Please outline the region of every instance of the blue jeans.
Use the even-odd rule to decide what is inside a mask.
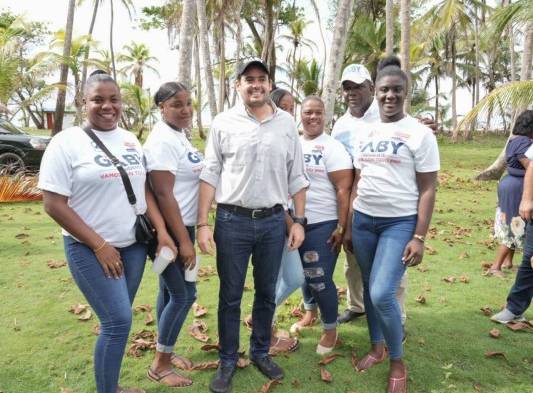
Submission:
[[[98,393],[116,393],[121,364],[132,321],[132,314],[131,307],[143,274],[146,258],[146,246],[136,243],[130,246],[117,249],[120,253],[124,268],[124,272],[119,279],[107,278],[92,249],[68,236],[64,236],[64,246],[68,265],[75,282],[100,320],[100,333],[97,340],[94,355],[94,369]]]
[[[364,290],[364,302],[371,341],[373,344],[382,343],[385,339],[392,360],[401,359],[403,355],[402,341],[403,333],[400,308],[396,296],[399,285],[406,268],[401,260],[406,246],[413,236],[417,220],[417,215],[398,217],[373,217],[355,210],[352,223],[352,238],[355,257],[361,268]]]
[[[338,253],[333,252],[327,241],[337,226],[337,219],[328,221],[307,225],[305,232],[305,239],[299,250],[303,266],[306,283],[312,297],[316,302],[321,312],[321,317],[324,329],[328,330],[337,327],[338,303],[338,299],[336,287],[333,278]],[[304,294],[307,298],[306,302],[309,302],[309,296]]]
[[[301,260],[298,250],[289,251],[287,247],[287,242],[285,242],[282,259],[276,284],[276,291],[275,302],[276,306],[280,306],[296,289],[302,286],[305,282]]]
[[[196,298],[196,283],[192,282],[188,282],[184,280],[184,270],[183,266],[179,260],[169,264],[159,277],[159,291],[157,299],[158,339],[156,348],[157,352],[172,353],[180,331],[190,309]],[[193,243],[195,239],[194,230],[194,226],[186,227],[190,238]]]
[[[220,281],[218,315],[218,325],[220,349],[219,353],[221,364],[228,366],[234,366],[238,360],[241,302],[249,258],[252,256],[253,273],[255,290],[252,314],[252,334],[250,340],[250,358],[256,359],[268,356],[271,336],[272,320],[275,308],[275,290],[286,234],[285,216],[283,211],[264,218],[254,219],[240,216],[218,206],[216,217],[214,236],[217,248],[217,268]]]
[[[522,315],[527,310],[531,303],[533,296],[533,269],[531,265],[531,259],[533,255],[533,224],[530,222],[526,224],[524,248],[523,256],[521,265],[519,267],[513,287],[512,287],[507,299],[507,307],[514,315]]]

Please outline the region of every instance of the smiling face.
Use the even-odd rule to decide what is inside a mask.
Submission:
[[[372,102],[374,94],[374,86],[367,80],[360,84],[347,80],[342,83],[342,89],[343,97],[352,115],[358,117],[363,116],[366,111],[370,106]]]
[[[245,105],[252,108],[260,107],[266,104],[270,99],[269,95],[272,85],[268,75],[261,67],[252,65],[246,69],[245,73],[239,77],[236,83],[236,87]]]
[[[304,130],[304,137],[307,139],[313,139],[319,136],[323,133],[325,122],[325,111],[323,102],[317,99],[309,99],[303,103],[301,110],[301,117],[302,123]]]
[[[292,115],[294,115],[294,111],[295,103],[294,98],[289,94],[285,94],[281,99],[279,103],[279,108],[291,114]]]
[[[177,128],[187,128],[191,126],[193,113],[192,102],[190,94],[187,90],[180,91],[170,98],[159,104],[163,120]]]
[[[105,131],[111,130],[116,128],[122,111],[122,101],[120,91],[117,85],[111,82],[96,82],[86,88],[84,102],[88,120],[94,129]]]
[[[406,82],[398,75],[385,75],[376,82],[376,97],[379,107],[381,120],[384,122],[396,122],[404,117],[403,105],[406,97]]]

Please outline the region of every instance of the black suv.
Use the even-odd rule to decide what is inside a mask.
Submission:
[[[35,170],[39,168],[44,151],[50,140],[50,137],[34,136],[26,133],[22,130],[4,119],[0,119],[0,170],[4,169],[7,167],[9,171],[24,170]]]

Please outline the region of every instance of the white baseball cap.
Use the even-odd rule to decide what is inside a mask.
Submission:
[[[345,81],[350,81],[359,84],[363,83],[366,79],[367,81],[372,82],[371,76],[369,72],[365,66],[361,64],[350,64],[344,68],[341,79],[341,85]]]

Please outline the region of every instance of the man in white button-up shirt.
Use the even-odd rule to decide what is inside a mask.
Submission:
[[[269,379],[281,379],[284,373],[271,359],[268,354],[271,336],[271,328],[275,305],[275,289],[286,233],[284,206],[290,193],[295,205],[294,223],[289,230],[288,244],[290,249],[297,249],[303,240],[305,220],[304,214],[305,191],[309,183],[305,174],[303,156],[295,123],[291,116],[271,103],[269,96],[272,84],[266,66],[259,60],[246,61],[237,73],[236,87],[243,102],[216,116],[213,121],[205,152],[204,168],[201,174],[197,239],[202,252],[212,252],[216,242],[217,268],[220,280],[218,318],[220,365],[210,385],[212,392],[229,392],[238,357],[240,318],[240,306],[249,258],[252,257],[255,293],[253,309],[253,327],[250,343],[250,359]],[[208,212],[214,197],[217,203],[217,209],[214,238],[208,224]]]

